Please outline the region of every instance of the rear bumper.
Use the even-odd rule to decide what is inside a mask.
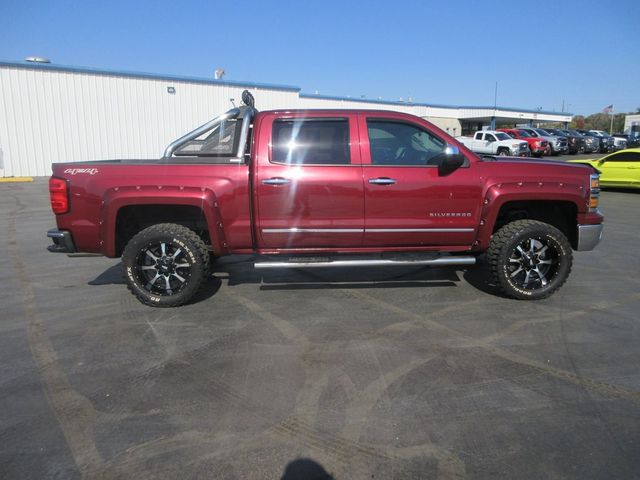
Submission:
[[[586,251],[593,250],[597,246],[601,239],[603,228],[603,224],[583,225],[578,225],[578,234],[577,251]]]
[[[76,249],[70,232],[62,230],[52,229],[47,232],[47,237],[51,238],[54,243],[46,248],[51,252],[58,253],[75,253]]]

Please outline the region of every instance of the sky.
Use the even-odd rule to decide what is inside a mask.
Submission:
[[[493,106],[496,81],[498,106],[561,111],[584,114],[598,113],[612,103],[616,112],[630,112],[640,108],[640,0],[578,1],[568,0],[490,1],[346,1],[190,1],[114,1],[0,0],[0,61],[22,61],[27,55],[45,56],[56,64],[212,78],[215,68],[224,68],[228,80],[299,86],[304,93],[395,100],[411,98],[415,102],[452,105]]]

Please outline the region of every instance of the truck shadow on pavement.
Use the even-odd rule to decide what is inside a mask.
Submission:
[[[291,461],[286,467],[281,480],[334,480],[334,477],[323,468],[320,464],[313,460],[308,458],[298,458],[298,459]]]
[[[254,268],[255,257],[229,256],[220,259],[212,265],[212,276],[205,287],[188,304],[198,303],[211,297],[216,294],[224,281],[230,286],[246,284],[257,284],[261,290],[295,290],[340,289],[415,288],[448,287],[457,287],[461,280],[460,276],[473,287],[483,292],[500,296],[498,289],[489,282],[488,268],[484,262],[472,267],[463,269],[419,267],[367,267],[348,269],[333,268],[311,269],[284,269],[265,271],[259,271]],[[87,284],[92,286],[115,285],[125,285],[120,263],[108,268]]]
[[[500,290],[491,280],[491,276],[489,267],[485,260],[484,254],[478,258],[477,264],[464,270],[463,276],[464,280],[479,291],[495,296],[506,298],[506,297]]]
[[[280,269],[257,271],[253,265],[256,257],[235,257],[231,256],[218,260],[213,266],[213,275],[222,280],[226,280],[229,286],[244,284],[259,284],[261,290],[280,290],[378,288],[437,287],[451,287],[461,280],[454,269],[442,269],[419,267],[362,267],[349,269],[339,268],[322,268]]]
[[[116,285],[120,285],[125,286],[125,282],[122,273],[122,268],[121,263],[118,263],[110,267],[100,274],[94,279],[88,282],[88,285],[93,286]],[[221,280],[215,276],[212,276],[207,282],[207,284],[189,301],[185,304],[194,304],[205,300],[216,294],[220,288],[222,284]]]

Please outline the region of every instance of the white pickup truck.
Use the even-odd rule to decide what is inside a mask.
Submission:
[[[508,156],[529,156],[531,155],[527,141],[516,140],[512,138],[504,132],[489,130],[476,132],[473,138],[469,137],[456,137],[457,140],[475,153],[480,154]]]

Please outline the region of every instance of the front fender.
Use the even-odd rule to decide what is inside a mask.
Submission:
[[[193,206],[201,209],[206,220],[213,251],[217,256],[227,252],[226,242],[216,195],[213,191],[207,188],[196,187],[144,186],[121,186],[109,188],[105,192],[101,204],[100,227],[100,246],[102,254],[108,257],[116,257],[116,223],[118,211],[125,206],[140,205],[180,205]]]
[[[474,250],[487,250],[500,210],[506,203],[514,201],[555,201],[570,202],[575,204],[578,212],[583,212],[588,206],[588,195],[580,183],[572,183],[553,181],[525,181],[517,182],[496,183],[487,188],[484,197],[480,224],[477,239],[474,246]]]

